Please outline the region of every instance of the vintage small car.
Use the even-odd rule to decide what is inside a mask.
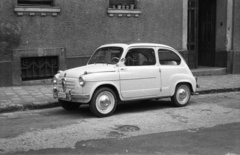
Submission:
[[[112,115],[114,112],[118,103],[126,101],[156,99],[170,97],[172,102],[175,105],[179,107],[186,106],[189,102],[191,95],[196,92],[196,80],[182,56],[173,48],[169,46],[161,44],[145,43],[133,43],[129,44],[118,43],[114,44],[108,44],[101,46],[93,53],[86,66],[74,68],[63,71],[59,71],[53,78],[53,96],[60,102],[62,107],[67,110],[77,109],[82,104],[88,104],[92,113],[99,117],[104,117]]]

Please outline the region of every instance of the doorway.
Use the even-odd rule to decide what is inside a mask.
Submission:
[[[216,24],[216,0],[199,0],[199,15],[198,20],[199,18],[198,33],[198,65],[203,66],[214,66],[215,64],[215,52]]]
[[[208,66],[210,67],[215,66],[215,53],[216,31],[216,0],[189,0],[188,3],[188,42],[189,60],[189,64],[190,68],[198,68],[198,66]]]

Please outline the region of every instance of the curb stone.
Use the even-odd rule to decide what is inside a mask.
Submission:
[[[57,102],[52,102],[44,101],[42,102],[38,102],[28,103],[23,105],[19,104],[14,104],[6,105],[2,107],[0,107],[0,113],[9,112],[21,111],[30,110],[42,109],[47,108],[51,108],[60,106],[60,103],[56,101]]]
[[[227,88],[223,89],[217,89],[203,90],[197,91],[197,93],[201,94],[199,95],[204,94],[211,94],[220,93],[229,92],[233,92],[240,91],[240,88]]]

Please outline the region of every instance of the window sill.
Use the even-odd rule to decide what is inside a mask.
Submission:
[[[124,17],[122,16],[131,17],[139,17],[142,12],[141,10],[135,9],[131,10],[121,9],[108,9],[107,12],[110,17],[118,16],[119,17]]]
[[[36,15],[46,16],[48,15],[57,16],[60,12],[60,8],[58,7],[32,7],[20,6],[16,6],[14,9],[14,10],[16,13],[16,14],[20,16],[25,15],[35,16]]]

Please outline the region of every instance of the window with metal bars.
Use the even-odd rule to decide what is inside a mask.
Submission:
[[[109,0],[109,8],[114,9],[137,9],[136,0]]]
[[[46,57],[25,57],[21,58],[21,73],[22,81],[35,80],[48,79],[53,77],[57,72],[59,68],[58,56],[48,56]]]
[[[18,4],[18,6],[52,6],[53,4],[53,0],[17,0]]]

